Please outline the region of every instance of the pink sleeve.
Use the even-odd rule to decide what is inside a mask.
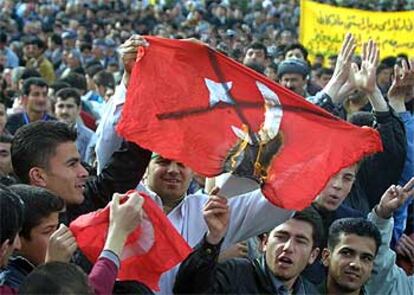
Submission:
[[[4,286],[0,286],[0,295],[13,295],[17,294],[17,290],[13,288],[11,288],[7,286],[3,285]]]
[[[101,257],[94,265],[89,275],[89,282],[93,290],[96,295],[101,295],[112,294],[113,289],[117,275],[118,271],[117,265],[111,260],[105,257]]]

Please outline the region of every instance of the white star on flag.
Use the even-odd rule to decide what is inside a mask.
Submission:
[[[230,98],[229,92],[232,86],[232,82],[221,83],[215,82],[209,79],[205,78],[205,83],[209,91],[210,95],[209,100],[210,98],[210,107],[212,107],[221,101],[225,103],[232,104],[234,104],[234,102],[231,97]]]

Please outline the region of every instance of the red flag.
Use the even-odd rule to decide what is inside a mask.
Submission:
[[[135,280],[143,283],[150,288],[154,290],[159,290],[158,284],[161,274],[172,268],[183,260],[191,253],[192,249],[176,230],[166,216],[158,206],[151,198],[144,194],[140,193],[145,200],[143,205],[144,215],[145,217],[140,226],[128,236],[121,257],[121,266],[118,275],[118,280]],[[109,225],[109,204],[104,209],[84,215],[80,216],[70,224],[70,229],[74,235],[79,247],[83,253],[91,262],[95,263],[103,249]]]
[[[133,71],[118,131],[125,138],[166,157],[181,162],[202,175],[214,176],[226,171],[234,171],[239,175],[252,177],[260,182],[265,196],[274,204],[280,207],[299,210],[309,205],[331,177],[341,169],[355,163],[364,156],[382,150],[379,134],[373,129],[356,127],[337,118],[261,75],[206,46],[186,41],[164,39],[155,37],[146,37],[150,45],[146,48],[140,47],[136,64]]]

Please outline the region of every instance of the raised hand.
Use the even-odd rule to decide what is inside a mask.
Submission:
[[[112,201],[110,205],[110,220],[109,231],[114,230],[119,231],[127,235],[133,231],[140,223],[142,219],[143,215],[142,207],[145,200],[136,192],[128,195],[128,199],[123,203],[121,203],[121,199],[125,196],[120,194],[114,193]]]
[[[75,239],[70,229],[63,224],[60,224],[59,228],[50,236],[46,254],[45,262],[57,261],[62,262],[68,262],[73,254],[77,248],[77,244]]]
[[[394,211],[404,204],[404,202],[414,194],[414,187],[413,189],[414,181],[414,176],[404,187],[392,185],[383,195],[381,198],[380,203],[376,206],[375,211],[378,216],[385,219],[389,218],[393,215]]]
[[[122,203],[121,200],[126,196],[116,193],[114,194],[110,205],[110,212],[108,233],[104,248],[104,249],[112,251],[119,256],[120,256],[128,235],[139,225],[143,217],[143,212],[142,208],[144,201],[143,197],[139,196],[136,192],[128,195],[128,199]]]
[[[345,37],[341,49],[339,53],[333,75],[331,79],[325,87],[324,92],[328,94],[336,104],[342,100],[356,88],[354,80],[350,80],[350,74],[352,58],[356,47],[355,40],[352,34],[348,33]]]
[[[210,193],[209,198],[205,205],[203,209],[203,215],[208,228],[206,239],[208,243],[215,245],[219,243],[225,235],[228,228],[229,221],[230,215],[229,207],[227,203],[227,198],[222,196],[218,195],[220,189],[216,188]]]
[[[408,236],[404,234],[403,234],[397,244],[395,249],[397,253],[403,256],[408,258],[410,260],[413,265],[414,263],[414,240],[412,239]]]
[[[411,60],[409,64],[403,58],[401,68],[399,65],[395,65],[394,70],[394,77],[390,88],[388,92],[388,97],[390,105],[398,112],[403,112],[406,110],[405,103],[414,97],[414,60]]]
[[[140,46],[148,46],[149,44],[142,36],[138,35],[132,35],[129,39],[124,42],[118,49],[122,61],[125,69],[123,79],[123,83],[128,86],[130,75],[135,64],[139,45]]]
[[[378,63],[379,57],[379,50],[376,43],[369,39],[369,42],[363,44],[362,61],[360,69],[358,67],[354,62],[352,65],[352,71],[354,82],[358,89],[368,94],[373,94],[377,87],[376,84],[376,68]]]

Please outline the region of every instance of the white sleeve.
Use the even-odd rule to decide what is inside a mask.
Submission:
[[[236,197],[234,197],[229,200],[230,212],[230,224],[224,241],[222,247],[225,248],[235,243],[246,240],[246,239],[271,230],[275,227],[291,217],[293,213],[293,211],[282,209],[271,204],[264,196],[260,190],[255,190],[255,191]]]
[[[122,142],[122,138],[117,134],[116,130],[116,126],[120,118],[125,100],[126,93],[126,89],[125,85],[121,81],[121,84],[117,86],[116,90],[112,98],[108,101],[99,124],[96,132],[97,140],[95,149],[98,165],[98,174],[100,173],[107,163],[115,151],[118,150]]]

